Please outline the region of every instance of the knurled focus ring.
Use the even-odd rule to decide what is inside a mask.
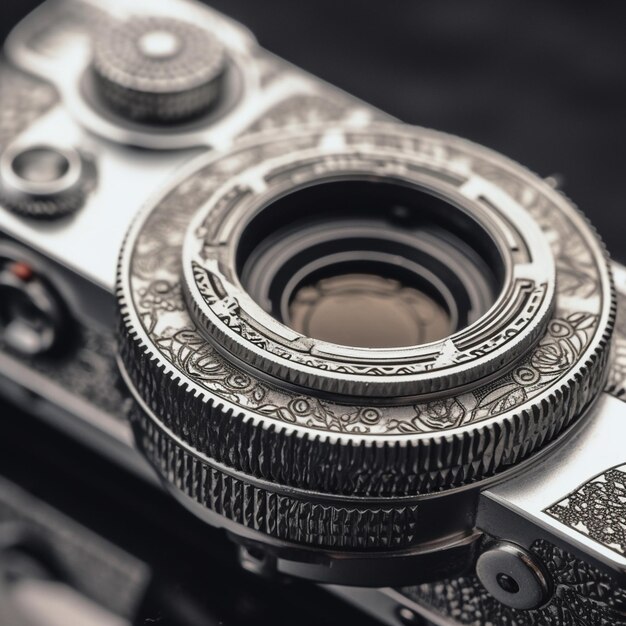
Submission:
[[[220,469],[200,458],[165,432],[140,409],[134,408],[131,418],[140,450],[163,477],[167,476],[170,483],[188,497],[204,507],[236,523],[280,540],[335,549],[359,550],[376,549],[400,550],[411,547],[421,524],[419,504],[395,504],[388,501],[373,505],[311,502],[305,494],[282,494],[249,482],[244,475],[240,477]]]
[[[244,473],[280,484],[325,493],[377,496],[426,494],[466,485],[508,469],[552,440],[585,412],[602,388],[614,315],[614,297],[604,249],[583,217],[560,195],[515,163],[473,144],[433,132],[393,125],[382,125],[360,131],[349,129],[342,131],[346,142],[373,151],[378,145],[430,161],[443,160],[495,185],[527,210],[550,241],[557,268],[556,307],[543,338],[502,376],[459,392],[449,393],[399,406],[344,404],[278,388],[249,374],[217,352],[196,327],[182,296],[179,278],[183,268],[181,254],[185,233],[196,211],[224,184],[249,164],[292,150],[296,162],[299,150],[324,146],[325,132],[314,128],[285,136],[271,135],[241,143],[232,153],[218,158],[207,155],[188,168],[157,203],[145,211],[131,230],[121,256],[118,285],[120,306],[121,360],[133,390],[183,446]]]
[[[38,219],[56,219],[73,213],[82,207],[86,198],[96,185],[97,179],[96,165],[92,157],[72,147],[62,147],[49,144],[26,144],[16,143],[9,146],[0,156],[0,203],[13,212],[26,217]]]

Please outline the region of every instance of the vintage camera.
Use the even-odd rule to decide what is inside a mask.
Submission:
[[[261,575],[293,575],[328,584],[340,595],[393,624],[420,614],[436,624],[626,624],[626,459],[622,399],[626,361],[626,331],[619,325],[626,271],[611,262],[591,225],[556,188],[499,154],[455,137],[404,125],[262,50],[246,29],[203,6],[181,0],[126,3],[89,0],[49,0],[13,29],[0,75],[0,307],[2,392],[150,481],[155,473],[184,506],[237,541],[242,566]]]

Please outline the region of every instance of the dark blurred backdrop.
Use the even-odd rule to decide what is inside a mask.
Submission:
[[[623,145],[626,139],[626,13],[624,3],[615,1],[581,2],[577,1],[489,0],[313,0],[308,2],[289,0],[213,0],[209,4],[249,26],[264,47],[405,121],[459,134],[501,151],[543,176],[558,174],[564,178],[563,190],[586,212],[599,229],[613,255],[626,263],[624,170],[626,165]],[[39,3],[32,0],[0,0],[0,35],[4,35],[17,18]]]

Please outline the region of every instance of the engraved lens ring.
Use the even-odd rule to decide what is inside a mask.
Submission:
[[[135,221],[121,254],[118,278],[121,371],[135,398],[132,421],[138,446],[183,504],[213,524],[224,526],[244,542],[260,543],[287,564],[282,569],[321,580],[390,585],[409,570],[412,581],[419,571],[445,576],[443,553],[465,559],[472,545],[475,489],[528,461],[586,413],[603,388],[615,310],[613,287],[604,248],[587,222],[564,197],[522,167],[480,146],[433,131],[394,124],[375,124],[364,129],[307,127],[281,134],[273,132],[246,138],[227,153],[202,155]],[[526,316],[516,317],[517,301],[509,299],[512,320],[526,319],[539,335],[522,338],[502,327],[497,315],[485,330],[485,338],[504,332],[507,337],[494,340],[504,353],[511,344],[515,351],[495,367],[478,354],[469,374],[456,362],[461,387],[434,383],[427,376],[444,379],[446,352],[425,371],[412,371],[406,380],[383,371],[397,391],[415,393],[415,385],[430,392],[398,403],[395,396],[386,396],[381,382],[374,402],[362,379],[342,371],[341,394],[328,390],[329,371],[345,348],[332,346],[321,356],[323,368],[309,373],[299,351],[283,348],[288,331],[250,298],[243,308],[256,316],[254,323],[273,330],[268,338],[293,358],[277,359],[265,338],[256,343],[249,318],[237,333],[233,323],[240,303],[225,297],[230,288],[244,301],[235,237],[291,193],[352,181],[361,185],[365,177],[372,186],[385,183],[443,201],[460,225],[474,224],[501,261],[499,284],[506,294],[519,271],[524,280],[548,281],[542,297]],[[483,317],[491,316],[503,300],[500,292]],[[270,378],[259,370],[270,360],[275,368]],[[348,363],[356,365],[360,350],[349,351]],[[543,255],[542,268],[529,261]],[[476,331],[474,321],[459,333]],[[222,246],[216,246],[216,233],[223,233]]]
[[[199,213],[189,229],[183,251],[184,289],[193,317],[217,349],[260,377],[280,379],[304,391],[316,390],[348,397],[386,398],[399,402],[404,398],[451,389],[506,369],[537,340],[544,331],[554,303],[555,269],[549,245],[532,218],[518,204],[487,182],[469,178],[397,152],[359,147],[329,154],[322,150],[267,161],[246,170],[219,191]],[[456,228],[460,246],[477,229],[489,242],[485,267],[500,260],[502,267],[501,292],[492,307],[472,323],[442,340],[421,345],[375,349],[333,344],[297,333],[264,310],[242,286],[237,266],[238,250],[246,232],[261,229],[262,212],[274,210],[276,202],[307,188],[343,181],[360,181],[363,187],[376,187],[375,181],[386,185],[364,217],[366,198],[360,198],[352,222],[340,212],[355,191],[348,191],[343,198],[320,197],[320,216],[310,216],[314,209],[307,206],[305,217],[302,201],[283,202],[278,215],[270,221],[269,229],[294,221],[294,229],[305,231],[304,217],[328,224],[340,240],[335,258],[345,252],[351,238],[359,238],[354,258],[391,264],[406,250],[405,268],[421,275],[428,272],[425,245],[416,246],[412,239],[424,233],[431,235],[430,247],[439,247],[433,235],[437,227],[450,233]],[[373,220],[385,211],[384,195],[393,196],[387,206],[414,213],[414,224],[404,228]],[[428,194],[444,201],[429,203]],[[454,308],[454,298],[448,294],[449,308]],[[461,263],[452,274],[462,272]],[[378,190],[366,191],[371,198]],[[402,187],[398,195],[393,186]]]

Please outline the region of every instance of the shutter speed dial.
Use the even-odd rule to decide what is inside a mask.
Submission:
[[[155,123],[177,123],[200,115],[209,110],[219,97],[225,66],[225,55],[221,43],[207,31],[185,22],[168,18],[132,18],[115,28],[103,30],[96,40],[92,65],[97,89],[102,99],[117,113],[132,120]]]

